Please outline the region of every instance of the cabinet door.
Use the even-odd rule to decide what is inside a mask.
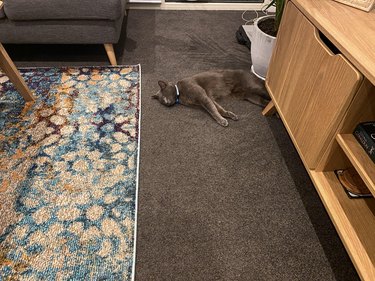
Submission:
[[[291,2],[288,2],[280,28],[267,75],[266,84],[275,105],[301,157],[308,168],[314,169],[329,143],[334,137],[334,133],[348,106],[359,86],[362,76],[342,55],[332,51],[323,41],[318,31]]]

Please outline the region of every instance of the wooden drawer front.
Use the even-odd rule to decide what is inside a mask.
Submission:
[[[334,54],[322,41],[317,30],[292,3],[288,2],[280,29],[278,37],[269,68],[266,81],[266,85],[275,104],[304,162],[310,169],[314,169],[324,152],[323,148],[327,146],[330,140],[334,138],[334,133],[348,106],[359,86],[362,76],[341,54]]]

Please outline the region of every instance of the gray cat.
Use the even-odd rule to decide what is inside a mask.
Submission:
[[[193,76],[181,80],[174,84],[170,82],[158,81],[160,90],[151,97],[158,99],[160,103],[167,106],[171,106],[178,103],[188,106],[201,106],[208,111],[213,118],[222,126],[228,126],[228,121],[224,118],[230,118],[234,120],[238,120],[238,116],[232,112],[226,110],[216,102],[223,97],[232,96],[249,101],[260,106],[265,106],[269,102],[269,98],[264,86],[264,82],[251,73],[241,70],[216,70],[199,73]]]

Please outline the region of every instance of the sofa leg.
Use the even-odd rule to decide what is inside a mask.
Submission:
[[[116,66],[117,64],[115,53],[114,51],[113,44],[104,44],[105,49],[110,62],[112,66]]]

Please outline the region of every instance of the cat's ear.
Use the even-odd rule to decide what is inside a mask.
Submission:
[[[165,81],[159,80],[158,83],[162,91],[163,90],[166,88],[167,84]]]

